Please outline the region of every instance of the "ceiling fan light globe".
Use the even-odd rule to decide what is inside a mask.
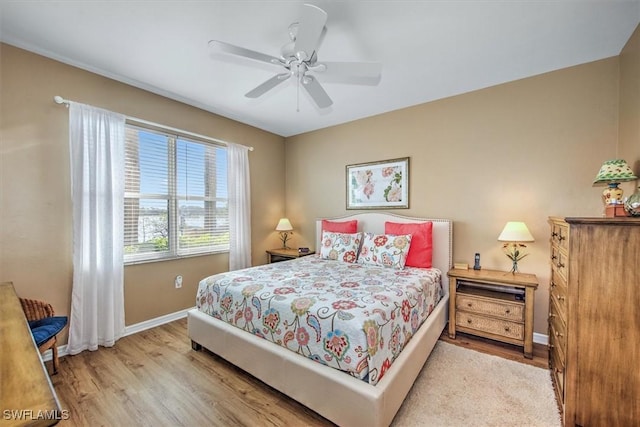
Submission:
[[[288,33],[289,37],[293,44],[296,41],[297,35],[299,28],[299,22],[293,22],[288,28]]]
[[[295,57],[294,49],[295,45],[294,41],[291,42],[286,44],[282,46],[281,51],[282,56],[285,61],[288,58]]]

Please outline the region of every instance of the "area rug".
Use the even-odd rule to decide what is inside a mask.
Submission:
[[[479,427],[488,426],[505,427],[510,426],[559,427],[561,423],[549,372],[548,370],[486,354],[444,342],[438,341],[433,351],[392,423],[392,427],[431,426],[472,426]]]

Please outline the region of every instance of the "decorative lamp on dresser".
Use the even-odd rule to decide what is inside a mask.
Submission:
[[[563,426],[632,426],[640,424],[640,218],[625,217],[613,218],[568,218],[550,217],[551,269],[549,296],[549,351],[551,372],[558,400],[563,410]]]

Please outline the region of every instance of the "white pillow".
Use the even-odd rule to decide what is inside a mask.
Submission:
[[[358,258],[358,263],[386,267],[392,267],[398,269],[404,269],[411,242],[412,235],[398,235],[382,234],[364,233],[363,243]]]
[[[357,260],[358,252],[362,238],[362,233],[358,232],[352,234],[323,231],[322,234],[320,254],[322,259],[336,260],[349,263],[355,263]]]

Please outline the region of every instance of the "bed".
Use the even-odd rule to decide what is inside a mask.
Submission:
[[[411,330],[402,350],[393,356],[391,365],[385,364],[384,373],[372,358],[368,359],[370,364],[367,371],[356,368],[346,373],[310,357],[314,351],[310,350],[306,356],[298,354],[283,344],[283,338],[276,344],[258,336],[247,327],[248,332],[237,325],[232,325],[220,320],[224,313],[220,312],[213,313],[206,303],[197,302],[199,307],[188,312],[188,329],[194,350],[204,347],[335,423],[342,426],[389,426],[445,326],[448,318],[448,279],[446,273],[452,264],[452,222],[448,220],[405,217],[391,214],[374,212],[358,214],[330,219],[334,221],[358,220],[358,231],[384,234],[386,221],[405,224],[432,222],[433,268],[440,271],[440,301],[428,310],[430,314],[416,330]],[[292,272],[298,272],[305,264],[319,263],[321,257],[309,256],[297,260],[280,263],[264,268],[270,274],[280,274],[289,265]],[[316,248],[321,248],[322,220],[316,220]],[[216,281],[222,278],[221,284],[227,279],[238,278],[237,272],[231,272],[226,276],[216,274]],[[205,278],[201,283],[200,290],[205,282],[211,283],[213,278]],[[315,328],[308,328],[312,335]],[[252,298],[246,301],[251,304]]]

